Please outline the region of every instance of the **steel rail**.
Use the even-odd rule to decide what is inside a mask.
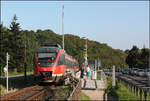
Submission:
[[[3,101],[8,100],[14,97],[22,94],[26,92],[34,89],[40,86],[36,85],[31,87],[25,88],[23,89],[10,94],[2,97],[1,96],[0,101]]]
[[[26,101],[30,101],[35,100],[43,95],[46,91],[44,88],[43,90],[30,97],[27,99],[26,100]]]

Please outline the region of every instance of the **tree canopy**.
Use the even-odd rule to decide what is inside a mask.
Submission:
[[[61,45],[62,47],[62,35],[58,34],[54,32],[50,29],[44,30],[38,29],[37,31],[27,30],[21,30],[20,25],[17,21],[17,17],[15,14],[10,25],[10,29],[6,27],[1,24],[0,26],[1,36],[0,40],[1,44],[0,46],[1,50],[0,55],[0,62],[1,60],[0,67],[2,72],[2,68],[6,65],[6,55],[7,51],[10,54],[9,69],[13,71],[16,67],[18,72],[23,71],[24,65],[24,42],[26,39],[26,43],[27,65],[27,69],[28,71],[33,69],[33,54],[36,48],[40,47],[40,44],[45,43],[57,43]],[[132,49],[125,52],[121,50],[117,49],[114,49],[106,44],[107,43],[102,43],[95,41],[91,40],[87,40],[88,48],[88,59],[89,63],[93,63],[95,59],[100,58],[102,66],[102,68],[111,68],[113,64],[114,65],[118,68],[123,67],[128,67],[141,66],[147,66],[148,53],[148,49],[143,49],[139,52],[138,48],[134,46]],[[64,39],[65,45],[65,49],[68,54],[77,59],[80,64],[84,63],[85,45],[85,39],[81,38],[78,36],[70,34],[65,34],[65,41]],[[138,59],[141,59],[140,62]],[[138,56],[139,58],[137,59]]]
[[[149,67],[149,57],[150,49],[143,47],[141,50],[135,46],[133,46],[131,50],[128,50],[128,55],[126,59],[126,63],[128,64],[130,68],[143,68],[144,69]],[[127,53],[127,50],[126,51]]]

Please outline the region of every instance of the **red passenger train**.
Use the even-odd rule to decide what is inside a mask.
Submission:
[[[67,75],[69,73],[73,74],[77,72],[79,69],[78,62],[70,56],[62,49],[61,49],[60,45],[56,44],[57,45],[46,45],[42,46],[39,48],[37,48],[34,54],[34,69],[33,67],[34,71],[35,77],[39,79],[37,80],[42,80],[47,81],[47,80],[51,82],[55,82],[59,81],[60,78]]]

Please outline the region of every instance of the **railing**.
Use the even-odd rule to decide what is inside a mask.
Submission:
[[[130,91],[136,94],[136,96],[139,96],[141,101],[142,100],[144,99],[145,101],[149,100],[148,101],[150,100],[150,87],[146,84],[145,84],[140,81],[135,80],[131,79],[126,79],[128,78],[122,75],[116,75],[117,80],[123,83],[124,85],[130,89]],[[109,76],[112,76],[111,72],[109,72],[105,73]],[[148,80],[147,81],[148,83]]]
[[[99,70],[98,72],[100,72],[101,77],[101,81],[103,81],[106,89],[107,85],[107,81],[106,76],[103,70]]]
[[[74,89],[72,93],[70,95],[68,99],[68,101],[71,100],[79,100],[81,91],[81,83],[82,85],[81,81],[80,79],[77,85]]]
[[[101,75],[101,79],[104,83],[106,89],[107,86],[107,81],[105,73],[104,74],[103,70],[100,70]]]

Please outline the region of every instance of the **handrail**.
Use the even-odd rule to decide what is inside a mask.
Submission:
[[[104,83],[106,88],[107,84],[107,81],[106,76],[103,70],[100,70],[101,75],[101,79]]]

